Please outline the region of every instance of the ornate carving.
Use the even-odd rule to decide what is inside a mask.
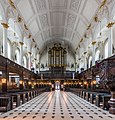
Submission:
[[[38,4],[38,6],[39,10],[43,10],[46,9],[46,4],[45,0],[37,0]]]
[[[48,22],[48,18],[47,14],[43,14],[45,15],[41,15],[40,18],[41,23],[43,28],[49,26]]]
[[[24,25],[25,29],[28,30],[27,26],[26,25],[25,23]]]
[[[33,53],[29,52],[27,52],[31,55]]]
[[[32,39],[33,42],[36,42],[34,41],[36,40]]]
[[[113,26],[115,23],[115,22],[109,22],[107,26],[109,28],[113,27]]]
[[[83,38],[81,38],[80,42],[84,41],[83,40]]]
[[[24,45],[24,43],[22,42],[18,42],[21,44],[19,45]]]
[[[100,7],[98,8],[100,9],[106,4],[107,0],[103,0],[103,1]]]
[[[16,9],[16,8],[12,0],[8,0],[10,5],[15,9]]]
[[[1,23],[1,24],[4,28],[8,29],[9,27],[7,23]]]
[[[31,38],[33,36],[30,34],[29,33],[28,38]]]
[[[95,45],[96,43],[96,41],[94,41],[93,40],[92,45]]]
[[[78,11],[80,4],[81,0],[71,0],[70,6],[70,10],[71,9],[75,11]]]
[[[87,29],[88,31],[91,27],[91,24],[89,24],[89,27],[88,25]]]
[[[67,27],[73,29],[73,28],[75,24],[76,16],[72,14],[69,14],[68,16],[67,23]]]
[[[85,55],[87,52],[84,52]]]
[[[17,19],[17,20],[19,23],[22,22],[22,19],[19,15]]]

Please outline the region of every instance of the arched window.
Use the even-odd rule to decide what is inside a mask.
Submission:
[[[19,64],[20,62],[20,53],[19,49],[16,49],[15,54],[15,62]]]
[[[27,60],[26,56],[23,56],[23,65],[26,69],[27,67]]]
[[[95,61],[96,61],[100,60],[100,52],[97,48],[95,55]]]
[[[108,41],[106,41],[104,47],[104,54],[105,58],[104,56],[105,59],[108,58],[108,47],[109,49],[108,45]]]
[[[88,65],[88,67],[89,69],[92,65],[92,56],[89,56]]]
[[[11,45],[9,41],[8,40],[7,45],[8,57],[10,60],[11,58]]]

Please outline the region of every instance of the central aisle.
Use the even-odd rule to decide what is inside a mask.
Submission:
[[[68,120],[103,120],[115,120],[115,116],[114,115],[110,115],[108,112],[101,109],[93,105],[79,97],[69,92],[62,92],[57,90],[57,91],[50,92],[46,92],[42,94],[28,102],[19,107],[0,116],[0,120],[38,120],[52,120],[50,119],[57,120],[61,120],[59,119]]]

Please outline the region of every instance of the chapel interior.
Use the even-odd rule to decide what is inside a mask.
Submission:
[[[65,120],[115,120],[115,0],[0,0],[0,120]]]

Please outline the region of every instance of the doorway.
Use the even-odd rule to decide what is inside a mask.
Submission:
[[[61,82],[57,81],[55,83],[55,90],[60,90],[60,83]]]

